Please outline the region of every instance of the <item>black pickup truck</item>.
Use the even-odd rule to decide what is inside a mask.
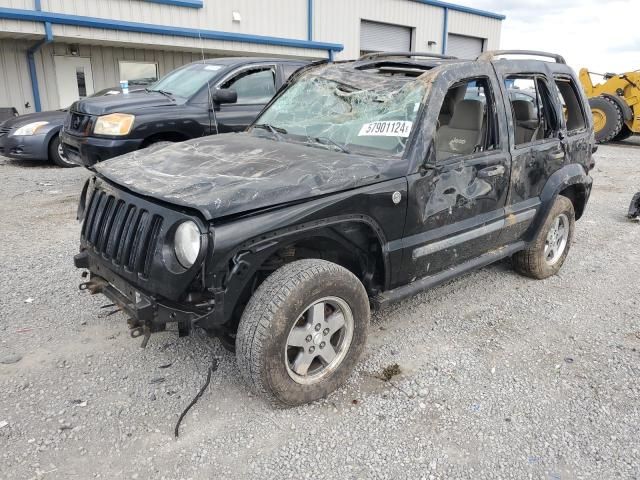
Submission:
[[[595,142],[588,104],[574,73],[559,55],[533,52],[552,61],[501,58],[512,51],[487,52],[474,61],[412,53],[372,54],[355,61],[307,66],[296,73],[246,132],[192,140],[147,153],[140,151],[96,165],[96,175],[88,181],[80,200],[81,241],[74,265],[89,272],[81,289],[104,294],[128,314],[133,336],[148,336],[175,321],[182,336],[197,326],[218,337],[229,350],[235,348],[240,370],[253,388],[278,405],[297,405],[328,395],[347,378],[366,347],[371,305],[384,305],[442,283],[471,270],[510,257],[516,271],[539,280],[555,274],[562,267],[571,246],[576,220],[583,215],[591,190]],[[528,94],[514,95],[519,88]]]
[[[249,125],[292,73],[309,62],[298,60],[241,57],[237,58],[229,57],[205,60],[186,65],[173,71],[148,88],[115,97],[89,98],[74,103],[68,112],[61,135],[63,155],[71,162],[89,167],[101,161],[158,143],[177,142],[213,134],[242,131]]]

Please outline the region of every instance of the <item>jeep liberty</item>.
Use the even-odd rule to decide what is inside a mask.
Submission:
[[[493,51],[471,60],[416,53],[368,54],[355,61],[307,65],[296,73],[245,132],[194,139],[150,152],[138,151],[95,165],[96,173],[85,185],[78,211],[82,223],[80,249],[74,264],[89,276],[80,288],[106,295],[128,315],[133,337],[163,330],[168,322],[176,322],[180,336],[199,326],[234,351],[246,382],[275,405],[299,405],[328,395],[346,381],[366,346],[371,305],[381,306],[440,284],[469,271],[509,257],[516,271],[539,280],[558,273],[569,252],[577,219],[583,215],[590,193],[595,143],[589,107],[575,74],[559,55],[526,51]],[[503,58],[518,53],[519,59]]]

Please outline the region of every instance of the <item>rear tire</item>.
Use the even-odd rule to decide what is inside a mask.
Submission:
[[[368,297],[362,283],[351,272],[340,266],[323,260],[310,259],[292,262],[278,269],[262,283],[251,298],[241,318],[236,338],[236,356],[241,373],[253,390],[265,397],[275,406],[293,406],[308,403],[327,396],[345,382],[361,356],[366,343],[370,314]]]
[[[80,166],[69,161],[64,155],[60,141],[59,135],[57,135],[49,142],[48,152],[49,160],[56,165],[63,168],[72,168]]]
[[[600,96],[589,99],[589,103],[594,121],[594,128],[595,138],[597,143],[604,143],[612,140],[621,133],[622,128],[624,124],[623,119],[623,114],[620,108],[611,100],[605,97]]]
[[[573,237],[575,225],[575,214],[572,202],[566,197],[559,195],[556,200],[544,223],[530,247],[513,255],[512,260],[514,269],[523,275],[538,279],[544,279],[556,274],[562,266],[568,254]]]

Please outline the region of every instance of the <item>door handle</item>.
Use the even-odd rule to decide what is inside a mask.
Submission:
[[[477,176],[479,178],[487,178],[496,176],[500,176],[504,175],[505,171],[505,167],[502,165],[493,166],[484,168],[478,171]]]

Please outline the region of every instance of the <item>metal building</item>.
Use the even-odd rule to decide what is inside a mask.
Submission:
[[[343,59],[355,58],[363,52],[403,50],[436,52],[468,57],[499,46],[502,15],[434,0],[91,0],[0,0],[0,107],[14,107],[21,113],[65,107],[76,99],[115,85],[125,79],[131,82],[149,82],[186,63],[205,57],[248,55]]]

